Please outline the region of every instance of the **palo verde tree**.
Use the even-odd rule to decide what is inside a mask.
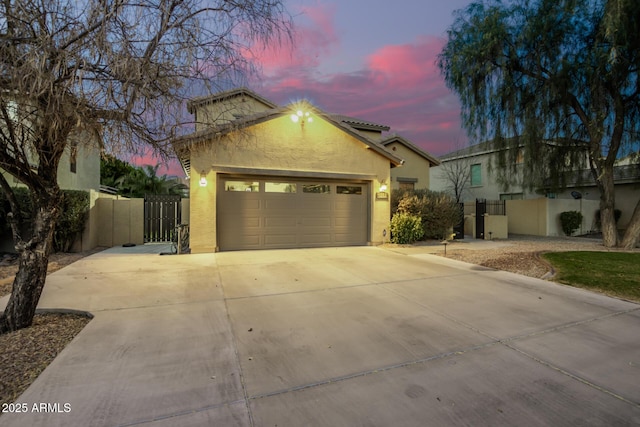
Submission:
[[[460,11],[448,33],[448,40],[439,57],[438,64],[449,87],[461,98],[463,123],[472,139],[493,141],[502,154],[499,164],[495,169],[498,173],[507,172],[516,163],[512,157],[522,148],[525,156],[525,182],[531,189],[545,179],[561,187],[566,173],[582,166],[589,168],[599,190],[604,245],[610,247],[619,245],[615,221],[614,162],[620,157],[639,152],[638,139],[640,132],[640,81],[638,71],[640,64],[640,3],[635,0],[489,0],[475,3]],[[640,236],[640,198],[621,244],[625,248],[635,247]]]
[[[61,195],[57,182],[58,165],[61,157],[71,142],[81,145],[93,140],[103,141],[106,151],[142,152],[142,145],[150,146],[161,155],[182,124],[181,114],[188,89],[194,86],[212,90],[220,79],[232,76],[249,65],[244,59],[254,43],[273,43],[290,34],[290,21],[281,0],[3,0],[0,4],[0,169],[19,180],[29,189],[33,210],[31,228],[25,232],[18,227],[20,214],[19,206],[6,177],[0,174],[0,186],[11,206],[10,224],[19,260],[19,268],[7,306],[0,319],[0,333],[30,326],[44,285],[55,225],[58,218]]]

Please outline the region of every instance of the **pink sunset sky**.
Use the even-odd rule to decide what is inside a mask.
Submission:
[[[260,75],[253,78],[245,85],[281,106],[305,98],[324,111],[352,116],[390,126],[392,133],[400,134],[431,154],[438,156],[465,145],[468,140],[460,125],[460,106],[457,96],[448,90],[435,62],[446,40],[446,31],[453,22],[453,12],[470,4],[472,0],[396,0],[392,2],[380,0],[285,0],[287,9],[293,16],[294,27],[293,44],[263,49],[253,49],[253,58],[261,70]],[[176,162],[170,162],[166,169],[166,174],[184,176],[180,167]],[[144,164],[144,158],[135,162]]]

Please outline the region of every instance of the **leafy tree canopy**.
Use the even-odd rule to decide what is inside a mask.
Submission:
[[[590,169],[600,191],[604,244],[613,247],[619,242],[612,213],[615,203],[613,167],[617,157],[640,152],[640,83],[638,72],[640,64],[640,2],[634,0],[489,0],[474,3],[457,13],[455,21],[448,33],[448,40],[439,57],[438,64],[449,87],[459,95],[462,106],[462,121],[473,141],[492,140],[497,149],[510,147],[515,149],[503,150],[496,172],[508,173],[519,147],[524,148],[526,184],[532,187],[549,178],[558,185],[564,171],[585,165]],[[640,199],[622,244],[627,247],[636,246],[640,233]]]

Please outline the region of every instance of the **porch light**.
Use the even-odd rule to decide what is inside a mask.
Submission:
[[[387,189],[387,185],[383,183],[380,185],[380,189],[378,189],[382,192],[386,191]]]
[[[298,110],[295,114],[291,114],[290,119],[295,123],[296,123],[300,122],[301,127],[304,127],[305,123],[305,122],[309,123],[313,122],[313,118],[311,116],[310,112],[306,112],[301,110]]]
[[[202,187],[206,187],[207,185],[207,181],[205,176],[203,175],[202,174],[199,181],[199,185]]]

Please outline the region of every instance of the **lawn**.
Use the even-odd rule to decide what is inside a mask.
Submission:
[[[547,253],[542,256],[552,264],[556,271],[556,281],[574,286],[596,291],[621,298],[640,302],[640,253],[600,252],[574,251],[576,252],[559,252]]]

